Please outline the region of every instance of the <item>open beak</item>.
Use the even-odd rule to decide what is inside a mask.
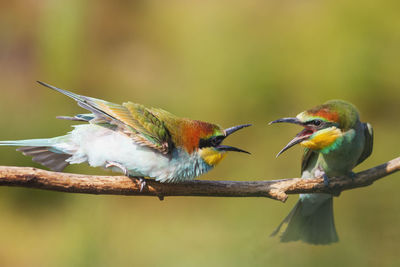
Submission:
[[[242,125],[234,126],[224,130],[225,132],[225,138],[232,134],[233,133],[243,128],[251,126],[251,124],[246,124]],[[246,151],[235,147],[223,145],[219,145],[215,147],[222,151],[232,151],[245,153],[250,154],[252,154]]]
[[[222,151],[229,151],[240,152],[244,153],[251,154],[251,153],[241,149],[234,147],[223,145],[218,145],[216,148]]]
[[[296,118],[282,118],[277,120],[276,120],[269,123],[270,126],[270,124],[279,123],[289,123],[301,125],[305,128],[300,132],[282,149],[276,156],[277,157],[284,152],[295,145],[300,143],[309,138],[315,131],[315,130],[309,127],[308,127],[298,119]]]

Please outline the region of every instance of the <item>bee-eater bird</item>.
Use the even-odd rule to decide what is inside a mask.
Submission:
[[[143,177],[150,177],[162,182],[180,182],[194,179],[198,176],[209,171],[223,159],[228,151],[247,152],[238,148],[222,145],[223,139],[240,129],[250,126],[250,124],[241,125],[225,129],[210,123],[178,117],[164,110],[156,108],[147,108],[142,105],[130,102],[116,104],[98,99],[80,95],[40,82],[38,83],[59,92],[77,101],[79,106],[90,111],[90,114],[80,114],[73,117],[57,117],[63,119],[85,122],[87,124],[75,125],[73,130],[66,135],[47,139],[35,139],[15,141],[1,141],[0,145],[7,146],[20,146],[19,151],[26,155],[33,156],[33,160],[55,171],[62,171],[67,165],[88,162],[90,166],[109,168],[114,171],[119,171],[130,177],[135,177],[143,181]]]
[[[291,147],[298,144],[304,147],[304,152],[301,167],[301,178],[307,179],[323,177],[326,186],[329,182],[329,177],[338,176],[345,176],[354,177],[353,168],[371,155],[373,144],[373,133],[371,125],[360,121],[357,109],[350,103],[339,100],[331,100],[322,105],[310,109],[299,114],[294,118],[284,118],[276,120],[269,123],[293,123],[305,127],[276,155],[278,156]],[[333,199],[331,194],[314,193],[316,194],[300,194],[299,200],[292,210],[272,234],[276,235],[284,224],[288,224],[280,238],[282,242],[295,241],[299,240],[313,244],[328,244],[339,240],[335,229],[333,213]]]

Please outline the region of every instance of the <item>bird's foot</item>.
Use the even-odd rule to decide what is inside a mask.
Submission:
[[[319,168],[315,171],[314,176],[316,177],[323,178],[324,182],[324,184],[326,187],[329,186],[329,182],[330,182],[329,178],[326,173],[321,169]]]
[[[132,177],[128,176],[131,178],[133,178],[137,180],[139,184],[140,188],[140,192],[142,192],[144,187],[147,185],[147,179],[146,179],[143,177]],[[161,194],[157,194],[156,196],[158,197],[160,201],[163,201],[164,200],[164,196]]]
[[[327,176],[325,172],[323,175],[324,184],[327,188],[329,186],[330,180],[328,176]]]
[[[126,176],[130,178],[133,178],[137,180],[139,184],[140,188],[140,192],[142,192],[144,187],[146,186],[146,179],[143,177],[141,177],[131,176],[126,168],[121,164],[117,162],[114,162],[108,161],[106,165],[105,166],[106,168],[115,167],[119,168],[124,174]]]
[[[140,187],[140,192],[142,192],[144,187],[147,185],[147,179],[146,179],[143,177],[129,177],[132,178],[137,179]],[[156,193],[156,196],[160,199],[158,200],[163,201],[164,199],[164,195],[160,194],[161,193]]]
[[[356,176],[355,172],[352,172],[352,170],[349,174],[350,179],[351,177],[352,182],[354,182],[356,177]]]
[[[146,186],[146,182],[147,183],[145,178],[143,177],[138,177],[138,178],[140,185],[140,192],[142,192],[144,187]]]
[[[325,187],[329,187],[330,185],[330,179],[326,173],[322,169],[318,168],[314,174],[316,176],[314,177],[323,178],[324,185]],[[329,190],[332,195],[337,197],[341,194],[341,190],[337,186],[333,185],[333,187],[331,186],[330,190]]]
[[[138,184],[139,184],[139,188],[140,192],[142,192],[147,183],[145,178],[144,177],[132,176],[126,175],[130,178],[136,179]]]

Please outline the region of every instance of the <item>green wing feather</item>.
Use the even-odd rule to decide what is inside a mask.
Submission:
[[[301,174],[305,170],[313,159],[318,156],[318,153],[308,148],[305,148],[304,151],[301,163]]]
[[[145,137],[146,140],[150,142],[152,146],[163,153],[167,153],[172,147],[172,142],[170,134],[162,119],[152,112],[152,110],[147,108],[142,105],[130,102],[126,102],[128,103],[123,103],[123,107],[125,107],[129,112],[131,117],[127,123],[132,129],[134,131],[138,132],[141,136]]]
[[[167,128],[164,124],[153,112],[142,105],[130,102],[124,103],[122,105],[109,102],[99,99],[78,95],[73,93],[47,84],[42,82],[38,82],[41,84],[59,92],[72,98],[78,102],[78,105],[90,111],[94,114],[94,118],[89,120],[90,123],[96,124],[115,130],[122,132],[127,135],[141,145],[153,148],[165,154],[169,152],[172,147],[171,137]],[[90,118],[86,113],[84,118]]]
[[[365,140],[364,149],[357,163],[357,165],[361,163],[367,158],[371,155],[373,148],[373,130],[372,126],[368,123],[363,123]]]

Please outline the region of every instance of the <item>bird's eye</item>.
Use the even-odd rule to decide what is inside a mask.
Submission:
[[[316,120],[312,120],[311,123],[316,126],[320,126],[322,123],[322,121],[318,119],[314,119]]]

